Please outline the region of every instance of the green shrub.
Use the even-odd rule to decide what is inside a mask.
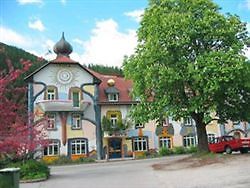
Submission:
[[[198,151],[197,147],[193,146],[189,147],[186,149],[187,154],[188,153],[196,153]]]
[[[161,147],[163,148],[160,148],[159,153],[160,156],[166,156],[174,153],[173,152],[172,150],[165,147]]]
[[[81,163],[91,163],[95,162],[95,159],[91,158],[86,158],[82,157],[78,159],[74,162]]]
[[[48,178],[50,174],[50,171],[48,167],[45,163],[39,161],[33,160],[27,160],[29,161],[15,163],[9,164],[8,167],[15,167],[20,168],[20,179],[24,180],[28,180],[44,178]]]
[[[173,153],[176,154],[185,154],[186,153],[186,149],[182,146],[177,146],[179,147],[174,147],[173,149]]]

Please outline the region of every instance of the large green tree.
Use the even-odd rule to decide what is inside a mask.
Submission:
[[[142,122],[146,122],[151,119],[157,119],[168,116],[178,119],[188,117],[192,117],[196,124],[198,139],[198,149],[201,151],[209,151],[208,146],[206,130],[206,126],[215,118],[222,122],[229,119],[234,120],[249,120],[250,112],[250,93],[249,64],[243,52],[246,44],[249,39],[245,23],[242,23],[238,17],[234,15],[224,15],[219,12],[219,7],[210,0],[151,0],[148,7],[145,10],[138,32],[138,45],[134,54],[124,61],[124,68],[126,77],[133,80],[133,95],[140,98],[140,104],[136,105],[132,112],[133,117]]]

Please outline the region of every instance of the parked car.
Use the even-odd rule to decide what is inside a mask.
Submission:
[[[250,138],[236,139],[235,137],[231,136],[222,136],[216,138],[209,143],[209,148],[211,152],[217,153],[221,153],[226,152],[227,154],[231,154],[233,150],[234,151],[239,151],[242,153],[248,153],[246,152],[250,151]]]

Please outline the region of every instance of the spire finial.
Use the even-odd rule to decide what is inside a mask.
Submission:
[[[64,32],[62,32],[62,36],[60,40],[55,44],[54,48],[54,52],[58,55],[64,55],[69,57],[69,55],[73,50],[71,44],[66,41],[64,36]]]

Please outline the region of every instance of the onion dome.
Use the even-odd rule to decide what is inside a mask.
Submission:
[[[115,81],[113,79],[109,79],[107,82],[108,86],[111,87],[115,85]]]
[[[58,55],[62,55],[70,57],[69,56],[69,55],[73,50],[73,49],[69,42],[66,41],[64,35],[64,31],[62,34],[62,39],[61,37],[60,41],[57,42],[54,47],[54,52]]]

